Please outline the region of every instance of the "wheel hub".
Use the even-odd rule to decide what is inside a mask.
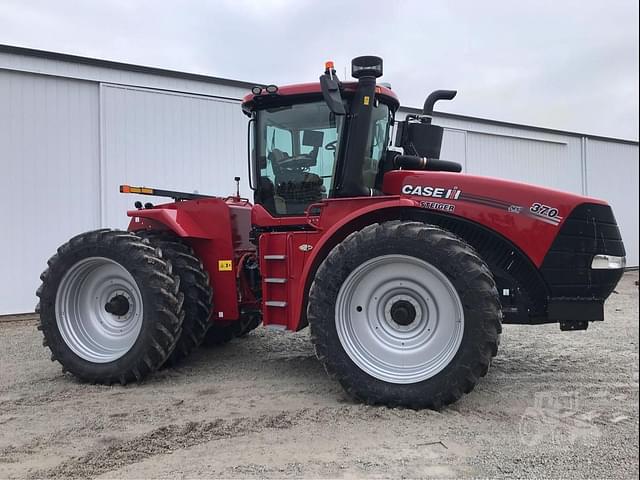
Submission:
[[[124,294],[116,294],[106,303],[104,307],[105,311],[119,317],[125,316],[128,312],[130,308],[129,300],[127,298]]]
[[[415,320],[416,316],[416,311],[412,304],[408,301],[404,300],[399,300],[392,305],[390,311],[391,319],[396,323],[402,326],[407,326],[411,324]]]
[[[375,295],[373,300],[378,303],[378,308],[375,309],[375,313],[380,316],[380,326],[393,337],[403,337],[404,341],[408,339],[417,332],[411,333],[415,330],[420,331],[426,327],[426,323],[428,319],[428,309],[426,300],[406,287],[411,287],[412,284],[405,281],[401,282],[387,284],[382,288],[387,288],[387,292],[382,293],[379,297]]]

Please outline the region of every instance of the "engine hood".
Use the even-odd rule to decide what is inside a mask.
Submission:
[[[487,227],[501,234],[526,252],[534,263],[539,266],[564,221],[577,206],[585,203],[607,205],[604,201],[597,199],[514,181],[465,174],[442,172],[395,170],[387,173],[384,178],[383,192],[388,195],[399,195],[413,200],[419,208],[464,218]]]

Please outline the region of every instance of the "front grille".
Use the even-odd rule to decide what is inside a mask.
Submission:
[[[613,290],[622,275],[623,270],[591,270],[591,263],[595,254],[606,254],[618,256],[625,256],[625,250],[613,212],[609,206],[586,203],[576,207],[565,221],[547,254],[540,269],[554,298],[579,298],[606,299]]]

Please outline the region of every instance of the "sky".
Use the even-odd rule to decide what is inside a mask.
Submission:
[[[316,81],[326,60],[334,60],[339,76],[350,73],[350,59],[363,54],[383,57],[385,73],[381,81],[390,82],[404,105],[420,107],[429,92],[436,89],[458,89],[456,100],[438,105],[440,111],[566,130],[637,140],[639,124],[639,77],[638,0],[581,1],[411,0],[382,1],[286,0],[153,0],[0,0],[0,43],[262,83],[281,84]]]

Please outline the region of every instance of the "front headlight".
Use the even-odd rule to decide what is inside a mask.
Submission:
[[[615,256],[602,254],[594,255],[591,266],[592,269],[621,269],[625,268],[626,264],[626,256]]]

